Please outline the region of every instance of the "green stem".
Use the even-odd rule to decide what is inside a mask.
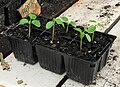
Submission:
[[[94,32],[92,35],[92,43],[94,39]]]
[[[55,28],[55,25],[53,26],[52,35],[52,43],[54,39]]]
[[[82,38],[80,36],[80,53],[82,49]]]
[[[28,38],[30,38],[31,30],[31,20],[30,18],[29,25],[29,33]]]
[[[66,33],[68,33],[69,24],[68,26],[67,24]]]

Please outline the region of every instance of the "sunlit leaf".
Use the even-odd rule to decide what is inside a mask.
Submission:
[[[56,22],[57,24],[61,24],[64,28],[64,24],[59,17],[58,19],[57,17]]]
[[[80,32],[80,36],[82,39],[85,35],[85,33],[84,32]]]
[[[33,20],[32,23],[34,25],[37,27],[40,27],[41,25],[39,21],[37,20]]]
[[[60,18],[65,22],[69,21],[68,20],[68,18],[64,16]]]
[[[19,23],[19,24],[24,25],[24,24],[28,24],[28,20],[26,19],[21,19]]]
[[[53,27],[54,23],[53,21],[49,21],[48,23],[47,21],[46,28],[47,29],[49,29]]]
[[[89,42],[91,42],[91,38],[90,35],[86,34],[85,35],[86,37]]]
[[[94,20],[89,20],[89,22],[93,22],[96,23],[96,21]]]
[[[92,26],[88,27],[88,33],[94,33],[96,30],[96,26]]]
[[[71,21],[70,24],[74,27],[76,27],[77,26],[75,22]]]
[[[75,28],[73,29],[79,32],[81,32],[83,31],[79,28]]]
[[[31,19],[36,19],[37,18],[35,14],[31,13],[28,15],[30,18]]]

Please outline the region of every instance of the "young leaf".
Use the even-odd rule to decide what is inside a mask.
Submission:
[[[90,35],[86,34],[85,35],[86,37],[89,42],[91,42],[91,38]]]
[[[39,21],[37,20],[33,20],[32,23],[34,25],[37,27],[40,27],[41,25]]]
[[[94,20],[89,20],[89,22],[93,22],[96,23],[96,21]]]
[[[104,26],[102,24],[98,23],[97,25],[98,27],[102,27],[103,29]]]
[[[85,33],[84,32],[80,32],[80,36],[82,39],[85,35]]]
[[[50,29],[54,24],[54,22],[53,21],[49,21],[46,25],[46,29]]]
[[[60,18],[65,22],[68,22],[68,18],[64,16]]]
[[[74,27],[76,27],[77,26],[75,22],[71,21],[70,24]]]
[[[89,33],[88,28],[84,28],[84,32],[85,31]]]
[[[31,19],[36,19],[37,18],[35,14],[31,13],[28,15],[30,18]]]
[[[94,33],[96,29],[96,26],[92,26],[88,27],[88,33]]]
[[[79,28],[75,28],[73,29],[79,32],[81,32],[83,31]]]
[[[57,18],[56,21],[57,24],[61,24],[64,28],[64,23],[60,20],[62,19]]]
[[[28,20],[26,19],[21,19],[19,23],[19,24],[24,25],[24,24],[28,24]]]

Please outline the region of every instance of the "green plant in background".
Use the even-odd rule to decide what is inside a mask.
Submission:
[[[68,20],[68,18],[63,16],[62,18],[61,16],[62,21],[66,23],[67,25],[66,29],[66,33],[68,33],[68,31],[69,25],[73,25],[71,26],[76,27],[77,26],[75,22],[71,21]]]
[[[30,19],[29,20],[25,18],[21,19],[19,23],[21,25],[28,24],[29,30],[28,38],[29,36],[30,38],[31,30],[31,26],[32,24],[37,27],[40,27],[41,25],[40,21],[35,19],[38,17],[34,14],[32,13],[31,13],[28,15]]]
[[[94,32],[96,31],[97,27],[103,27],[103,25],[99,23],[98,24],[95,20],[91,20],[89,21],[95,24],[93,25],[92,25],[87,28],[85,28],[85,31],[91,34],[92,34],[92,43],[94,39]]]
[[[86,39],[90,42],[91,42],[91,38],[89,34],[85,32],[85,29],[83,30],[79,28],[75,28],[73,29],[79,32],[80,42],[80,52],[82,49],[83,38],[86,37]]]
[[[64,27],[64,24],[60,18],[53,18],[52,21],[47,22],[46,27],[46,29],[51,29],[52,27],[52,41],[53,43],[55,32],[55,26],[56,24],[61,25]]]

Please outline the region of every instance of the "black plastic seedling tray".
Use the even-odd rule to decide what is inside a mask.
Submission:
[[[19,39],[14,37],[9,37],[8,35],[8,38],[11,44],[12,49],[16,59],[20,61],[22,61],[26,63],[32,64],[36,64],[34,63],[38,62],[37,56],[35,52],[34,54],[35,50],[35,47],[31,44],[30,43]]]
[[[41,67],[48,70],[58,74],[63,74],[65,72],[64,59],[62,55],[60,54],[61,53],[56,50],[53,50],[47,47],[40,45],[36,45],[36,50],[38,57],[39,62]]]
[[[64,54],[63,53],[65,63],[65,67],[67,72],[67,76],[72,79],[76,81],[80,82],[86,85],[88,85],[92,83],[95,79],[98,71],[100,71],[105,65],[108,57],[109,51],[113,43],[113,41],[117,38],[114,36],[110,35],[99,32],[97,32],[97,33],[107,36],[110,41],[109,42],[102,50],[99,56],[98,55],[98,60],[94,61],[88,61],[80,58],[74,57],[76,56],[71,56]]]
[[[0,34],[0,52],[4,53],[3,54],[4,59],[6,57],[12,52],[11,46],[9,41],[8,41],[6,36],[2,34]]]
[[[14,36],[11,36],[11,31],[13,35],[14,34],[16,30],[17,29],[22,28],[18,25],[15,26],[5,32],[5,34],[10,42],[12,50],[15,56],[15,57],[17,60],[25,62],[25,63],[34,64],[37,62],[38,62],[38,58],[37,57],[35,48],[34,44],[33,44],[30,42],[24,39],[24,40]]]

